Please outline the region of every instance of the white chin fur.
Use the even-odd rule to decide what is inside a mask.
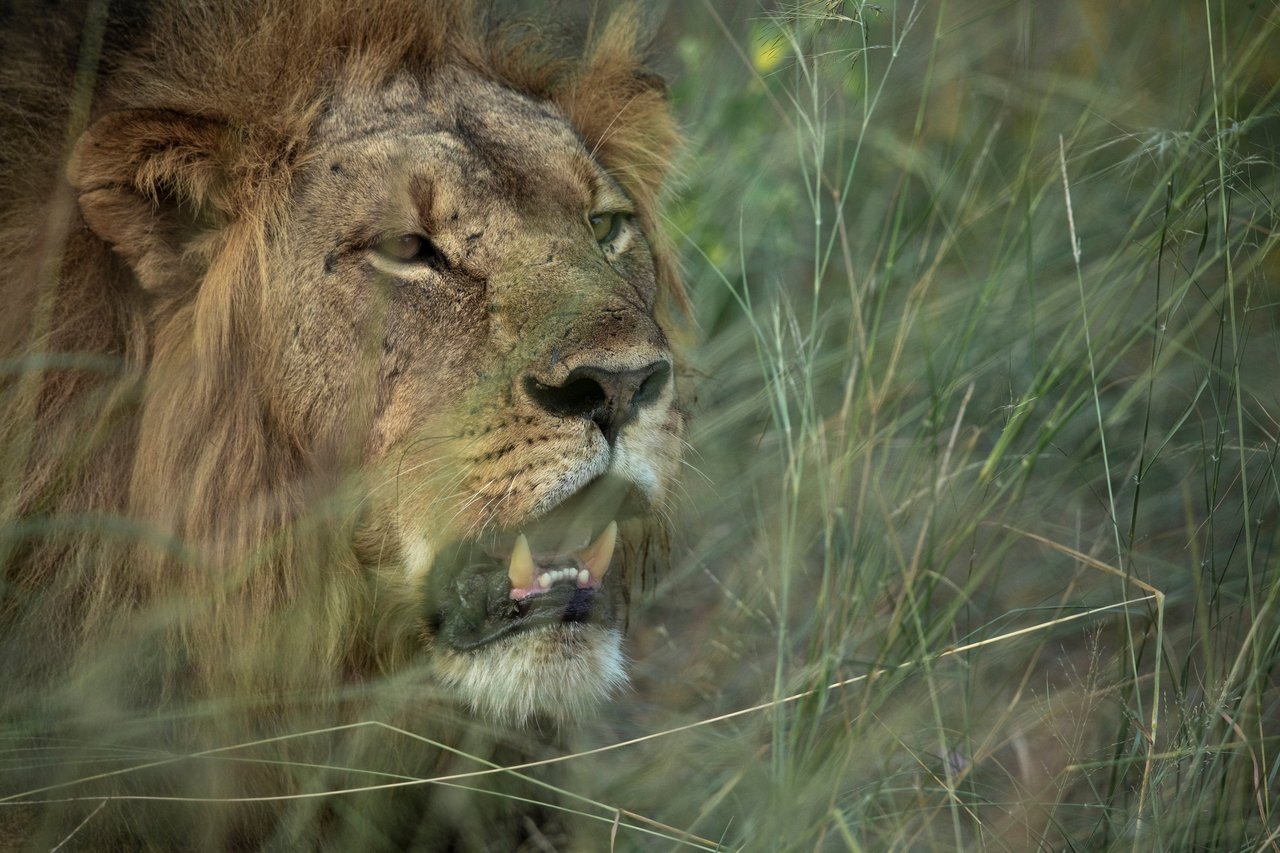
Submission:
[[[567,723],[582,719],[627,682],[626,661],[621,649],[622,636],[620,630],[589,625],[567,624],[523,632],[473,651],[440,653],[432,665],[440,680],[474,711],[503,724],[521,724],[536,716]]]

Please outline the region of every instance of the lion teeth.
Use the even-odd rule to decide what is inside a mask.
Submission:
[[[616,545],[618,528],[617,521],[611,521],[595,542],[582,551],[579,556],[589,579],[601,580],[607,572],[610,566]]]
[[[535,561],[526,535],[522,533],[517,536],[509,558],[508,576],[512,586],[511,597],[516,600],[524,600],[529,594],[548,590],[553,584],[564,582],[574,583],[579,587],[588,588],[599,584],[609,569],[617,542],[617,523],[613,520],[601,533],[594,542],[587,545],[572,555],[575,566],[556,568],[542,568]],[[558,562],[564,558],[555,558]]]
[[[568,581],[575,580],[580,574],[579,570],[572,568],[563,568],[542,571],[537,580],[537,586],[544,590],[548,588],[553,584]]]
[[[535,567],[529,545],[526,536],[522,533],[517,538],[511,554],[508,573],[513,589],[524,589],[532,586],[534,582]],[[545,588],[549,583],[541,585]]]

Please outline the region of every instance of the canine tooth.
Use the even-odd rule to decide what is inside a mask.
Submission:
[[[517,538],[511,554],[508,573],[513,589],[524,589],[533,585],[535,568],[527,538],[524,534],[520,534]]]
[[[580,557],[590,578],[601,579],[609,569],[616,544],[618,528],[616,521],[611,521],[595,542],[581,553]]]
[[[584,586],[589,583],[591,576],[589,572],[585,569],[583,569],[577,572],[577,583]]]

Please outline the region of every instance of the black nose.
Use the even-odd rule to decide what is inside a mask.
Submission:
[[[671,366],[667,360],[658,360],[644,367],[633,370],[612,370],[595,366],[581,366],[570,372],[563,384],[557,386],[544,384],[533,377],[526,377],[523,384],[527,393],[543,410],[560,417],[580,417],[594,422],[610,445],[614,444],[621,429],[642,409],[656,401],[662,394],[670,378]]]

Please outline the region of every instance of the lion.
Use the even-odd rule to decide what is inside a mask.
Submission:
[[[663,557],[687,418],[682,365],[688,303],[657,217],[678,133],[659,77],[647,69],[638,14],[626,8],[592,24],[583,48],[533,25],[496,25],[478,5],[450,0],[161,0],[151,6],[91,4],[58,20],[9,13],[2,150],[5,205],[0,263],[4,484],[0,669],[12,689],[1,705],[9,732],[193,751],[387,715],[427,726],[476,722],[517,743],[574,725],[627,683],[623,631],[631,578]],[[69,818],[13,818],[38,848],[87,815],[81,838],[107,847],[240,849],[332,843],[340,806],[314,812],[318,830],[283,829],[278,812],[152,820],[120,798],[114,824],[86,807]],[[11,804],[52,789],[69,798],[135,793],[216,801],[288,795],[295,781],[190,767],[128,788],[67,760],[0,793]],[[419,829],[377,836],[395,849],[463,844]]]

